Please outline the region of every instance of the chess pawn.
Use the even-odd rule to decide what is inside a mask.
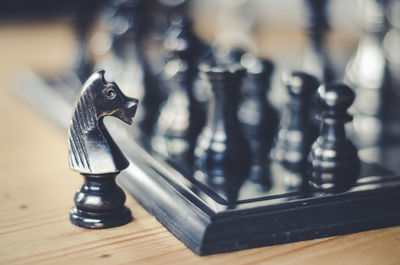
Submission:
[[[160,110],[160,114],[155,127],[154,135],[152,142],[153,149],[166,156],[187,159],[192,163],[195,142],[205,121],[205,114],[202,110],[200,105],[195,99],[193,93],[193,84],[198,72],[197,67],[198,59],[203,48],[203,45],[192,30],[192,25],[190,20],[182,17],[174,17],[164,43],[164,47],[168,55],[168,59],[163,72],[163,81],[167,85],[171,92],[165,104]]]
[[[345,123],[351,121],[352,117],[347,113],[347,109],[350,107],[354,100],[355,96],[354,92],[347,86],[342,84],[333,84],[329,85],[321,85],[318,89],[317,93],[321,106],[321,112],[317,117],[321,124],[320,135],[313,144],[308,158],[310,183],[314,186],[318,187],[327,188],[333,187],[338,188],[347,188],[354,184],[357,180],[360,172],[360,161],[357,154],[357,150],[353,144],[346,136],[345,127]]]
[[[270,88],[271,77],[274,69],[273,63],[268,60],[258,59],[247,53],[242,56],[241,63],[247,70],[247,75],[242,90],[243,98],[239,106],[238,115],[239,120],[242,125],[246,138],[249,142],[252,153],[252,161],[250,171],[250,178],[255,181],[260,182],[266,181],[269,175],[269,171],[267,159],[278,123],[278,115],[274,108],[268,103],[266,95]]]
[[[200,66],[201,73],[211,84],[212,95],[210,101],[208,111],[208,116],[206,124],[198,138],[195,153],[196,165],[201,171],[205,172],[210,182],[216,185],[224,185],[228,182],[226,178],[236,178],[247,177],[251,155],[249,147],[244,135],[237,117],[237,110],[240,98],[240,89],[241,81],[246,71],[238,65],[225,65],[217,66],[204,64]]]
[[[300,173],[301,174],[305,173],[307,161],[307,157],[312,143],[317,135],[317,129],[311,118],[312,108],[315,101],[315,94],[319,84],[318,80],[311,75],[301,72],[284,72],[282,78],[285,86],[289,95],[289,99],[283,112],[279,128],[276,134],[274,147],[271,151],[271,158],[279,163],[286,168]]]
[[[308,8],[308,19],[307,32],[310,42],[305,52],[304,51],[303,65],[302,70],[315,76],[321,81],[328,82],[334,80],[334,75],[333,70],[327,55],[325,43],[325,37],[326,33],[329,28],[326,9],[328,0],[305,0]]]
[[[113,116],[131,125],[139,100],[132,98],[126,97],[114,82],[107,82],[104,78],[104,71],[97,71],[84,84],[79,98],[74,108],[69,133],[69,157],[70,167],[81,174],[86,181],[77,192],[74,198],[75,205],[70,212],[70,218],[72,223],[78,226],[86,228],[107,228],[122,225],[132,220],[131,211],[124,205],[126,197],[122,189],[116,185],[115,179],[119,172],[128,167],[129,163],[109,134],[103,123],[104,116]]]

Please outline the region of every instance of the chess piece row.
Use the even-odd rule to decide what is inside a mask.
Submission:
[[[278,130],[274,131],[273,127],[275,122],[273,118],[268,119],[269,114],[266,108],[255,108],[246,110],[246,104],[240,105],[240,79],[244,77],[245,71],[236,65],[203,65],[201,69],[202,73],[211,83],[212,93],[206,124],[197,140],[195,154],[197,166],[209,176],[211,182],[215,184],[222,184],[229,178],[246,176],[246,165],[250,165],[250,176],[257,180],[263,180],[262,168],[269,164],[268,156],[286,167],[298,170],[302,173],[303,177],[317,187],[349,187],[357,180],[360,168],[360,162],[357,155],[357,149],[346,136],[344,124],[352,120],[347,110],[354,101],[355,95],[350,88],[342,84],[333,84],[321,85],[317,91],[318,82],[315,78],[304,73],[295,72],[285,76],[285,81],[290,97]],[[311,106],[315,94],[319,103],[317,117],[320,129],[319,134],[315,129],[315,123],[309,118],[313,113]],[[258,89],[259,103],[264,101],[263,88],[259,86],[253,86],[253,91]],[[251,115],[240,115],[240,111],[250,111]],[[271,144],[273,148],[269,154]]]

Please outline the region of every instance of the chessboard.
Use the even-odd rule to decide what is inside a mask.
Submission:
[[[82,40],[82,51],[77,58],[77,66],[64,76],[42,76],[28,69],[18,86],[19,93],[64,129],[69,127],[72,110],[84,81],[99,68],[104,68],[107,81],[116,81],[128,96],[132,94],[140,100],[136,125],[132,128],[107,119],[105,124],[131,165],[119,175],[118,181],[138,202],[174,235],[196,254],[203,255],[351,233],[400,224],[400,167],[396,161],[400,148],[397,95],[389,89],[386,65],[372,77],[368,75],[368,69],[364,69],[362,53],[369,53],[365,46],[374,47],[373,41],[381,41],[383,37],[375,32],[388,32],[374,25],[365,24],[365,42],[361,42],[356,54],[347,65],[343,82],[338,82],[324,53],[323,37],[328,26],[324,13],[326,1],[306,1],[310,6],[308,33],[311,43],[301,71],[285,71],[281,77],[283,84],[282,94],[287,97],[286,103],[277,109],[266,95],[271,88],[274,62],[261,58],[241,47],[222,48],[201,41],[193,31],[193,24],[187,11],[187,1],[158,3],[149,6],[139,1],[122,1],[109,3],[101,19],[108,21],[107,33],[112,40],[111,55],[95,62],[88,60],[86,43]],[[91,17],[89,21],[78,19],[78,28],[93,22]],[[328,142],[318,146],[317,138]],[[148,17],[156,17],[155,21],[147,21]],[[318,155],[321,148],[326,157]],[[147,11],[153,15],[143,16]],[[163,20],[168,26],[159,24]]]

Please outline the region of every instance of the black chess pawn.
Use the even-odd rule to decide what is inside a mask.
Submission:
[[[329,0],[305,0],[308,10],[308,19],[307,32],[309,39],[309,45],[304,53],[302,69],[307,72],[317,77],[321,81],[328,82],[334,80],[334,74],[333,69],[327,55],[327,50],[325,44],[325,39],[328,28],[329,30],[328,18],[326,8]]]
[[[138,100],[126,97],[115,83],[104,81],[104,71],[98,71],[89,78],[84,85],[79,98],[75,106],[69,131],[69,157],[70,167],[84,176],[85,182],[77,192],[74,199],[76,206],[71,209],[70,218],[73,224],[86,228],[107,228],[122,225],[132,220],[131,211],[124,205],[126,197],[123,191],[115,182],[115,178],[120,171],[128,167],[129,163],[109,134],[104,125],[103,120],[104,116],[113,116],[127,123],[131,124],[137,108]]]
[[[208,116],[206,124],[198,138],[195,153],[197,167],[202,171],[206,173],[208,180],[212,183],[218,185],[225,185],[227,178],[246,178],[248,173],[249,165],[251,157],[250,149],[244,135],[239,121],[237,117],[237,112],[240,99],[240,85],[245,72],[243,68],[237,65],[201,65],[201,72],[211,84],[212,95],[209,103]]]
[[[199,103],[195,99],[193,90],[194,82],[198,72],[198,63],[201,52],[204,50],[204,45],[197,37],[192,30],[192,24],[189,19],[182,17],[174,17],[165,39],[164,45],[167,55],[167,59],[162,76],[164,82],[171,92],[166,102],[161,109],[159,117],[155,126],[152,142],[153,149],[166,156],[173,158],[183,159],[192,162],[194,146],[197,138],[205,122],[205,114]]]
[[[270,88],[270,84],[274,66],[271,61],[263,59],[259,59],[248,53],[246,53],[242,56],[241,63],[247,70],[247,76],[242,87],[242,94],[243,96],[238,109],[238,118],[242,125],[246,137],[249,142],[252,153],[252,160],[250,172],[250,178],[255,181],[260,182],[264,182],[268,180],[269,172],[267,157],[272,145],[273,139],[279,120],[276,110],[271,106],[267,100],[267,94]]]
[[[320,113],[317,117],[321,124],[321,128],[320,135],[313,144],[308,158],[310,183],[316,187],[329,188],[334,187],[340,189],[349,187],[357,181],[360,171],[360,161],[358,157],[357,150],[353,144],[346,136],[345,127],[345,123],[351,121],[352,117],[346,112],[353,102],[356,94],[347,86],[343,84],[332,84],[330,85],[321,85],[318,89],[317,93],[320,101],[321,107]]]

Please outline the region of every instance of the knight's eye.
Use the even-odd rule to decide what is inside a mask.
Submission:
[[[115,98],[116,97],[116,93],[114,89],[112,88],[107,88],[103,90],[103,94],[107,99],[111,100]]]

